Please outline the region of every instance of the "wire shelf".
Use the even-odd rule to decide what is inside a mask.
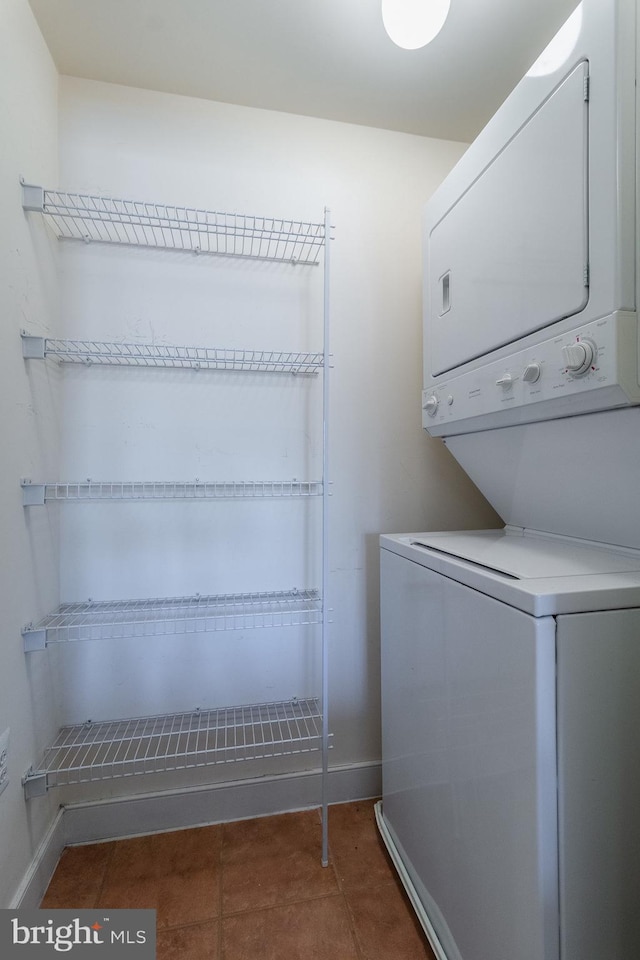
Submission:
[[[150,773],[192,768],[216,764],[305,753],[322,749],[322,720],[318,699],[295,700],[106,722],[95,722],[63,727],[51,747],[46,750],[41,768],[25,776],[25,784],[33,777],[46,776],[46,786],[50,787]]]
[[[91,601],[62,604],[58,609],[35,624],[30,624],[22,630],[26,650],[42,649],[50,643],[137,638],[271,627],[284,627],[322,623],[322,602],[317,589],[294,589],[286,591],[119,601]]]
[[[23,353],[29,357],[53,357],[64,363],[169,367],[257,372],[303,374],[317,374],[323,365],[323,353],[284,352],[202,347],[108,342],[85,340],[54,339],[31,337],[23,334]]]
[[[142,501],[185,500],[189,501],[306,498],[322,496],[322,481],[168,481],[101,482],[97,481],[35,483],[24,479],[21,483],[23,491],[23,503],[26,507],[51,502]]]
[[[51,224],[59,238],[187,251],[206,254],[312,265],[318,264],[325,242],[325,224],[220,212],[148,202],[56,191],[24,184],[23,206],[28,210],[39,210]]]

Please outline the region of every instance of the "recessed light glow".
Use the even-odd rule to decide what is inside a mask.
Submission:
[[[534,77],[543,76],[551,73],[558,69],[568,59],[576,45],[582,26],[582,3],[580,3],[574,12],[560,29],[527,73],[527,76]]]
[[[426,45],[440,32],[448,15],[451,0],[382,0],[382,19],[386,31],[393,42],[404,49],[417,49]]]

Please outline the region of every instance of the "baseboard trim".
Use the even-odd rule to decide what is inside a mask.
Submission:
[[[66,844],[64,821],[65,816],[63,808],[59,808],[48,830],[36,851],[29,867],[10,905],[11,909],[25,908],[34,909],[38,908],[64,848]]]
[[[300,773],[240,780],[196,787],[69,804],[61,808],[41,844],[14,899],[14,907],[38,907],[65,846],[95,842],[289,812],[319,806],[321,771],[313,770]],[[329,804],[349,802],[379,797],[381,793],[381,763],[365,762],[330,768],[328,779]]]

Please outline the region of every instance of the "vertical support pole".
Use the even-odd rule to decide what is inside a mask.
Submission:
[[[327,866],[329,861],[328,840],[328,765],[329,731],[328,664],[329,584],[328,528],[329,524],[329,422],[330,316],[329,305],[330,261],[330,236],[331,232],[330,211],[325,208],[324,232],[324,278],[323,301],[323,485],[322,508],[322,593],[323,603],[322,626],[322,831],[322,865]]]

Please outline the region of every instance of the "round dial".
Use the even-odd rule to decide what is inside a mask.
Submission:
[[[587,339],[583,339],[574,343],[567,345],[562,348],[563,358],[567,370],[574,376],[579,376],[587,372],[592,365],[595,359],[595,347],[593,343]]]

